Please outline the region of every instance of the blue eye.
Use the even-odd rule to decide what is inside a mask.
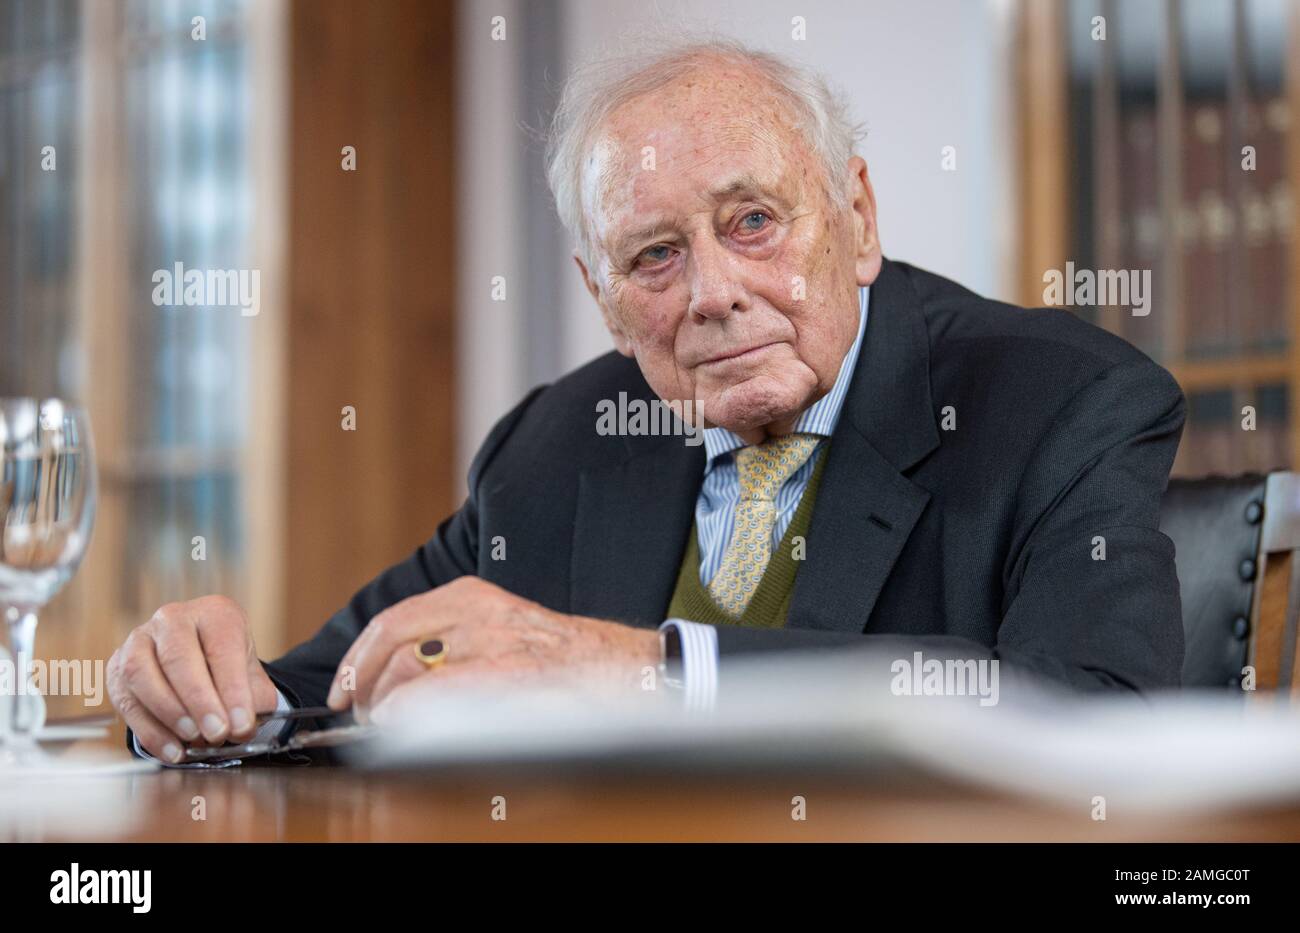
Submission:
[[[638,263],[642,260],[647,260],[653,263],[661,262],[667,259],[669,247],[661,244],[645,249],[638,258]],[[653,255],[659,251],[663,251],[662,255]]]
[[[749,231],[754,232],[763,229],[770,218],[764,213],[759,211],[754,211],[749,214],[743,219],[742,223]],[[760,223],[756,225],[750,222],[755,218],[759,218]]]

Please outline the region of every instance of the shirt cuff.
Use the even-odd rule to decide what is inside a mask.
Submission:
[[[286,726],[283,721],[272,720],[262,725],[247,742],[266,742],[277,736]],[[135,754],[141,758],[157,761],[168,767],[187,767],[186,763],[175,764],[159,759],[145,751],[139,742],[137,735],[133,731],[132,740]],[[282,692],[277,687],[277,701],[275,710],[277,714],[287,712],[293,709],[292,705]]]
[[[718,652],[717,633],[713,626],[676,618],[665,621],[660,627],[660,632],[675,628],[681,648],[681,677],[684,695],[684,705],[688,710],[699,711],[712,710],[716,702],[718,678]]]

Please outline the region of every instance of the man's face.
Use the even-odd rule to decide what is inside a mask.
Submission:
[[[849,186],[852,206],[838,210],[823,191],[821,168],[792,123],[790,110],[761,77],[745,69],[713,64],[622,106],[608,120],[587,167],[584,190],[598,268],[582,271],[621,353],[635,357],[650,386],[662,400],[698,400],[708,423],[733,430],[752,442],[790,429],[798,415],[833,386],[841,361],[856,335],[859,285],[871,284],[880,268],[873,196],[862,159],[855,157],[831,183]]]

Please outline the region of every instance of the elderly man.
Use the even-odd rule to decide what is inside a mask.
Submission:
[[[111,695],[145,752],[178,761],[182,745],[249,737],[257,711],[298,704],[353,708],[361,718],[417,681],[565,673],[635,684],[649,665],[673,674],[691,704],[707,704],[733,657],[758,651],[871,645],[991,658],[1071,686],[1139,690],[1178,685],[1184,645],[1172,543],[1157,530],[1158,509],[1184,422],[1184,399],[1172,377],[1127,343],[1060,310],[1025,310],[986,300],[949,281],[882,256],[873,189],[844,109],[821,80],[770,55],[712,42],[603,64],[571,78],[555,121],[548,172],[560,215],[577,243],[576,262],[617,349],[527,397],[494,427],[472,464],[467,500],[412,557],[371,581],[311,639],[274,662],[260,662],[240,607],[218,596],[165,607],[132,634],[111,661]],[[618,399],[703,413],[705,437],[597,430],[598,414]]]

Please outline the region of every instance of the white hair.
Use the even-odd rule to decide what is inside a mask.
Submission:
[[[636,37],[634,50],[594,60],[575,70],[566,81],[552,122],[546,148],[547,176],[560,220],[576,244],[581,258],[594,274],[592,234],[586,211],[598,205],[584,202],[583,171],[604,121],[621,105],[668,84],[705,64],[718,62],[749,67],[768,80],[790,109],[795,123],[822,169],[822,182],[832,203],[841,210],[848,206],[848,186],[838,181],[864,132],[850,120],[848,105],[820,75],[788,62],[774,54],[757,50],[725,37],[688,41]]]

